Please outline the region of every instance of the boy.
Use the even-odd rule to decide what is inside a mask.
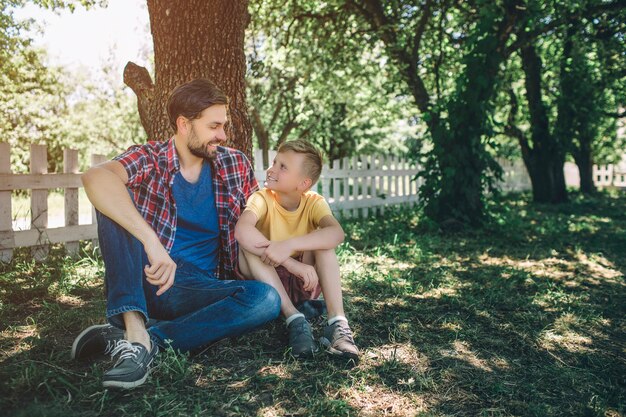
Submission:
[[[310,190],[319,178],[322,167],[322,156],[316,148],[304,140],[297,140],[281,144],[272,166],[268,168],[264,189],[256,192],[249,198],[246,207],[235,227],[235,238],[240,243],[239,270],[246,279],[255,279],[270,285],[278,291],[281,299],[281,311],[285,317],[289,335],[289,343],[292,355],[298,358],[311,357],[318,349],[312,335],[310,324],[294,305],[300,301],[316,298],[322,292],[328,308],[328,323],[320,340],[330,354],[357,361],[359,354],[344,312],[338,260],[334,250],[344,239],[343,229],[333,216],[329,206],[322,196]]]

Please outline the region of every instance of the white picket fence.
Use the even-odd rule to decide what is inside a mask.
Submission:
[[[63,173],[48,173],[47,148],[42,145],[31,145],[30,174],[15,174],[10,171],[10,146],[0,142],[0,261],[7,262],[12,259],[14,249],[20,247],[30,247],[34,258],[40,260],[47,256],[49,244],[64,243],[69,255],[78,254],[78,241],[83,240],[95,240],[97,236],[94,211],[90,204],[86,211],[92,215],[87,218],[79,218],[79,190],[82,186],[78,166],[78,151],[65,149]],[[392,156],[360,156],[333,161],[324,167],[316,191],[325,197],[336,215],[344,217],[380,215],[386,207],[400,205],[412,205],[418,203],[418,190],[421,184],[421,178],[414,180],[420,168],[404,159]],[[499,161],[504,170],[504,180],[501,185],[502,191],[517,191],[530,189],[530,182],[522,161],[511,162]],[[594,167],[594,179],[599,187],[607,186],[626,187],[626,156],[620,165]],[[12,193],[16,190],[30,190],[30,220],[25,218],[17,219],[12,216]],[[50,190],[64,189],[64,210],[63,219],[54,218],[54,227],[49,227],[48,197]],[[255,152],[255,175],[260,184],[265,180],[265,172],[260,151]],[[574,171],[578,174],[576,167],[566,165],[565,170],[568,185],[575,185]],[[91,166],[106,160],[103,155],[91,155]],[[270,161],[274,158],[275,153],[270,152]]]
[[[414,204],[418,202],[419,181],[413,181],[419,170],[415,164],[402,158],[391,156],[356,156],[333,161],[323,167],[321,176],[314,190],[325,197],[334,213],[343,217],[363,216],[367,217],[371,211],[383,212],[386,206],[405,204]],[[255,175],[261,187],[266,175],[265,169],[262,165],[262,150],[256,150],[254,155],[255,167]],[[274,159],[276,152],[270,150],[269,157],[270,162]]]
[[[9,262],[12,258],[14,248],[30,246],[34,259],[43,260],[48,254],[49,244],[64,243],[69,254],[73,256],[78,253],[78,241],[97,239],[97,232],[94,213],[87,219],[79,219],[79,205],[78,190],[82,187],[78,165],[78,152],[74,150],[64,150],[64,173],[48,173],[47,148],[43,145],[31,145],[30,174],[13,174],[10,167],[10,146],[0,142],[0,261]],[[419,183],[411,180],[418,172],[417,167],[403,159],[392,156],[366,156],[342,159],[324,167],[322,176],[317,185],[317,191],[326,197],[334,213],[346,217],[370,215],[374,211],[383,212],[386,206],[402,204],[416,204]],[[64,189],[64,218],[60,227],[49,227],[48,195],[50,190]],[[12,192],[16,190],[31,190],[30,201],[30,220],[12,218]],[[261,155],[257,151],[255,173],[260,185],[265,178],[265,171],[261,164]],[[92,166],[105,160],[103,155],[91,155]]]

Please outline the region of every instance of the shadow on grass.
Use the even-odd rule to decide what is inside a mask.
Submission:
[[[364,357],[359,365],[351,368],[321,355],[309,362],[296,362],[285,354],[286,336],[280,320],[244,337],[220,342],[193,356],[164,352],[146,386],[126,393],[101,389],[100,379],[109,362],[73,363],[68,359],[72,339],[84,326],[103,321],[104,305],[99,262],[78,267],[57,258],[46,265],[31,265],[26,254],[1,271],[0,409],[11,415],[160,415],[267,416],[563,415],[617,416],[624,413],[626,384],[624,271],[626,263],[626,198],[605,196],[594,200],[580,199],[559,207],[533,206],[524,196],[501,201],[490,224],[480,231],[465,231],[448,237],[420,224],[417,215],[408,211],[390,211],[375,220],[346,222],[347,242],[339,250],[345,280],[346,308]]]
[[[397,226],[411,220],[394,221],[378,238],[378,248],[362,247],[375,255],[350,276],[350,294],[363,324],[359,340],[368,348],[375,349],[384,341],[401,346],[413,346],[428,363],[434,387],[428,391],[435,403],[429,409],[437,414],[472,415],[484,413],[524,415],[619,415],[624,412],[626,363],[624,359],[625,301],[624,269],[626,218],[618,208],[626,206],[609,200],[608,208],[590,204],[570,204],[561,211],[534,208],[525,202],[525,221],[507,221],[482,231],[461,233],[449,238],[430,233],[411,232]],[[404,249],[388,244],[392,237],[405,245]],[[420,253],[420,262],[414,264],[408,254]]]

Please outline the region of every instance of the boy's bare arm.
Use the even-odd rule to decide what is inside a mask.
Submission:
[[[276,262],[280,263],[284,262],[284,253],[290,254],[295,251],[307,251],[333,249],[343,242],[345,235],[341,226],[337,220],[331,215],[327,215],[320,220],[320,229],[314,231],[306,235],[295,237],[282,241],[271,241],[264,251],[263,256],[267,257],[271,262]]]
[[[262,255],[265,249],[262,245],[268,242],[264,235],[256,228],[257,217],[256,214],[250,211],[244,211],[237,222],[235,228],[235,238],[241,246],[248,252],[258,256]]]

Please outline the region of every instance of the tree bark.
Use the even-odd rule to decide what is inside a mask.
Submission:
[[[535,202],[548,203],[559,203],[567,201],[567,196],[564,173],[565,152],[563,146],[559,144],[556,138],[550,131],[547,109],[542,99],[541,82],[541,73],[542,63],[533,45],[527,45],[521,49],[522,65],[525,75],[526,96],[529,108],[531,127],[532,148],[523,153],[523,158],[531,180],[533,191],[533,198]]]
[[[573,152],[575,162],[579,169],[580,183],[580,191],[584,194],[588,195],[593,194],[597,191],[593,178],[593,161],[591,145],[592,140],[580,137],[580,146],[577,152]]]
[[[153,81],[146,69],[129,61],[124,70],[124,81],[137,95],[139,112],[142,124],[148,135],[149,140],[166,140],[173,134],[166,114],[166,102],[171,91],[178,85],[196,78],[209,78],[229,97],[229,110],[228,145],[241,150],[251,158],[252,142],[252,127],[247,115],[245,80],[246,65],[244,51],[244,34],[250,19],[247,0],[147,0],[154,45],[155,72]]]

